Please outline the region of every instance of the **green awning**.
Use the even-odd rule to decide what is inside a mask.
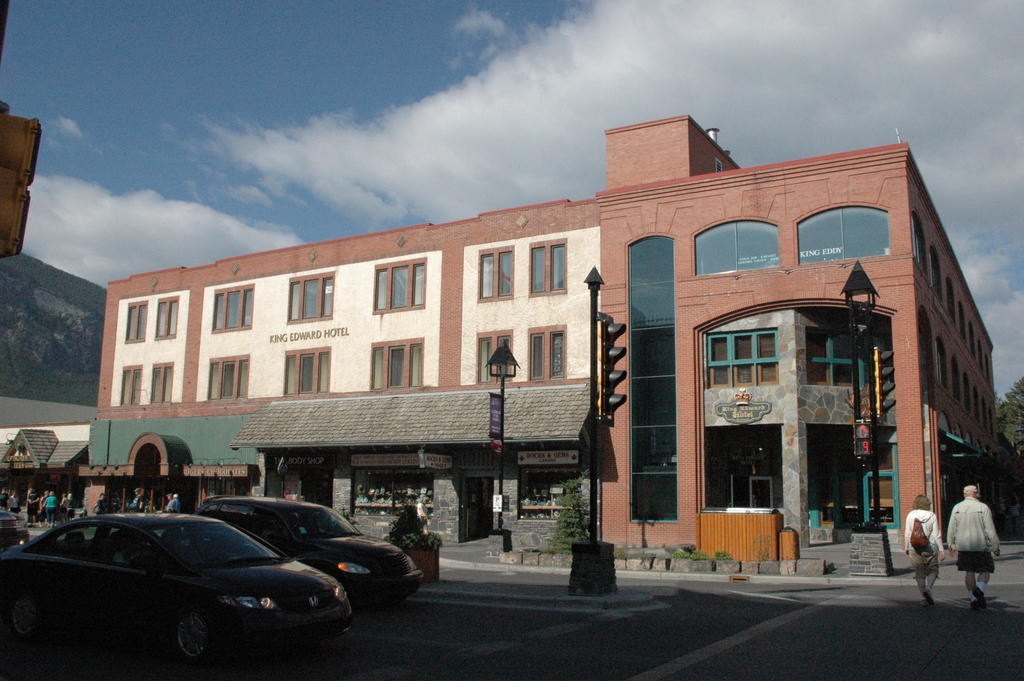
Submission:
[[[982,456],[983,452],[979,449],[958,436],[940,429],[940,443],[943,447],[942,454],[946,456],[957,457],[975,457]]]

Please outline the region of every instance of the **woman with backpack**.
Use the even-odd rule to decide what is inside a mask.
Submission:
[[[939,561],[946,559],[937,517],[931,510],[931,502],[927,496],[919,495],[914,500],[913,509],[908,513],[904,524],[905,532],[904,542],[905,550],[915,571],[915,580],[921,593],[923,606],[933,606],[934,602],[931,591],[939,572]]]

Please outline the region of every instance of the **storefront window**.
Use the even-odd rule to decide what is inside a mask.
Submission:
[[[404,505],[415,505],[422,500],[430,514],[433,510],[434,500],[434,485],[433,474],[416,470],[390,469],[375,470],[365,469],[355,469],[353,476],[354,512],[359,514],[382,515],[393,515]]]
[[[562,497],[565,492],[565,482],[579,476],[581,472],[576,468],[560,468],[556,469],[540,468],[523,468],[520,473],[519,496],[519,519],[554,519],[559,517],[561,511],[565,508]]]

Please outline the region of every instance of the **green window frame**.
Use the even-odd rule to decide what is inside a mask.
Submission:
[[[736,387],[778,384],[779,380],[777,331],[773,329],[709,334],[707,338],[707,378],[709,387]]]

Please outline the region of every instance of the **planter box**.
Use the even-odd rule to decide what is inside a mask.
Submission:
[[[800,575],[811,576],[819,576],[825,574],[825,561],[822,559],[797,559],[796,573]]]
[[[531,552],[529,553],[522,553],[522,564],[525,565],[537,566],[539,563],[540,553]]]
[[[623,570],[627,569],[627,559],[623,558],[614,558],[614,566],[616,570]]]
[[[501,552],[499,558],[501,564],[522,564],[523,560],[523,552]]]
[[[758,574],[769,575],[780,575],[780,568],[779,561],[762,561],[758,563]]]
[[[689,573],[714,572],[715,561],[707,560],[671,559],[670,572]]]
[[[758,570],[759,562],[755,561],[741,561],[740,572],[742,574],[757,574],[760,572]]]
[[[741,565],[740,561],[732,560],[715,560],[715,572],[731,574],[736,574],[740,572]]]
[[[659,557],[655,557],[651,565],[650,569],[653,571],[666,571],[669,569],[670,559]]]
[[[649,570],[654,557],[638,557],[636,558],[630,558],[626,559],[627,566],[626,570]]]
[[[439,582],[439,551],[416,550],[412,549],[404,551],[414,562],[423,573],[422,583]]]
[[[797,574],[797,560],[782,560],[778,562],[780,568],[779,573],[782,575],[792,576]]]

